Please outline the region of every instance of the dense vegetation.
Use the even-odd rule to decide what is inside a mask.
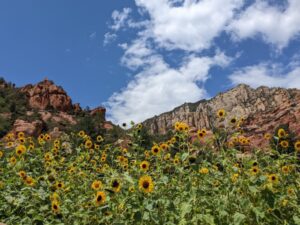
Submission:
[[[203,129],[199,130],[196,137],[191,137],[188,126],[184,123],[176,123],[171,137],[166,141],[149,143],[141,125],[134,125],[130,132],[131,141],[126,148],[108,142],[99,135],[93,138],[84,131],[72,132],[54,140],[47,134],[42,135],[35,139],[20,133],[16,136],[8,134],[1,144],[0,163],[0,221],[9,224],[142,224],[253,224],[300,224],[299,192],[300,182],[298,155],[300,151],[300,142],[288,130],[281,127],[275,130],[275,134],[265,134],[266,143],[271,142],[270,148],[264,149],[255,149],[249,154],[242,153],[250,148],[251,142],[240,129],[241,120],[225,120],[225,111],[219,110],[212,134]]]

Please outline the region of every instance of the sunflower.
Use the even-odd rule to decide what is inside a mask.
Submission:
[[[4,153],[1,151],[0,152],[0,158],[2,158]]]
[[[85,144],[85,148],[89,149],[93,147],[93,145],[92,141],[88,139],[89,140],[86,140]]]
[[[47,161],[51,161],[52,157],[52,154],[49,152],[47,152],[44,156],[44,160]]]
[[[17,161],[15,157],[14,156],[10,158],[9,161],[11,165],[15,165]]]
[[[284,140],[280,142],[280,146],[283,148],[288,148],[289,146],[289,142],[285,140]]]
[[[294,195],[295,194],[295,190],[293,188],[289,187],[287,190],[287,194],[290,195]]]
[[[112,188],[115,193],[119,192],[121,188],[121,186],[120,182],[116,179],[114,179],[113,181],[112,179],[111,186]]]
[[[297,141],[294,145],[295,150],[298,152],[300,152],[300,141]]]
[[[79,131],[78,136],[83,137],[85,136],[85,132],[83,131]]]
[[[197,131],[197,135],[199,139],[200,139],[206,136],[207,132],[206,129],[203,128],[203,129]]]
[[[204,167],[202,168],[200,168],[199,171],[200,174],[208,174],[209,172],[208,168]]]
[[[20,138],[18,139],[21,144],[24,144],[26,142],[25,138]]]
[[[56,182],[56,185],[55,185],[57,189],[63,189],[64,187],[64,183],[62,182]]]
[[[16,148],[16,154],[19,156],[23,155],[26,151],[26,149],[25,145],[18,145]]]
[[[283,166],[281,169],[281,170],[284,174],[288,174],[290,171],[289,166]]]
[[[46,141],[50,141],[51,140],[51,136],[49,134],[45,134],[44,139]]]
[[[127,148],[123,148],[122,150],[123,154],[127,154],[128,153],[128,149]]]
[[[277,134],[279,138],[283,138],[286,137],[286,131],[282,128],[280,128],[277,133]]]
[[[103,137],[100,135],[98,135],[96,139],[98,143],[104,142],[102,141],[104,140]]]
[[[97,190],[101,189],[102,186],[102,182],[98,180],[96,180],[92,183],[91,187],[92,189]]]
[[[24,171],[19,171],[18,175],[23,179],[27,178],[26,177],[26,172]]]
[[[141,177],[140,176],[139,183],[139,189],[145,193],[151,193],[154,189],[154,185],[151,177],[146,175],[145,175]]]
[[[270,174],[269,176],[268,174],[268,181],[271,183],[278,183],[279,179],[278,175],[274,174]]]
[[[18,138],[18,139],[22,138],[26,137],[25,136],[24,132],[20,132],[17,134]]]
[[[224,109],[221,109],[217,111],[217,117],[222,118],[224,118],[226,113]]]
[[[13,147],[14,143],[12,142],[8,142],[7,145],[8,149],[9,148]]]
[[[273,137],[272,136],[270,133],[265,133],[264,135],[264,139],[269,140]]]
[[[104,204],[106,200],[106,196],[105,192],[102,191],[98,191],[95,198],[95,202],[97,206]]]
[[[234,117],[230,119],[230,124],[232,125],[236,125],[237,121],[237,119],[238,118]]]
[[[178,165],[180,161],[178,157],[175,157],[173,160],[174,165]]]
[[[32,177],[28,176],[26,176],[25,180],[24,180],[26,184],[30,186],[34,186],[35,185],[35,181]]]
[[[135,192],[135,187],[134,186],[130,186],[128,190],[130,190],[128,191],[132,193]]]
[[[151,149],[152,154],[155,155],[159,154],[161,149],[160,148],[158,145],[154,145]]]
[[[145,172],[149,170],[149,164],[150,166],[149,162],[145,161],[143,161],[142,163],[141,161],[140,168],[140,169],[144,171]]]
[[[160,146],[161,149],[165,151],[169,149],[169,145],[166,143],[162,143]]]
[[[257,166],[253,166],[250,170],[251,175],[253,175],[254,176],[258,174],[260,170],[259,169]]]
[[[52,201],[51,206],[52,206],[52,210],[55,214],[59,213],[60,210],[59,203],[57,200],[53,200],[55,201]]]
[[[105,162],[106,160],[106,156],[102,156],[100,160],[101,162]]]

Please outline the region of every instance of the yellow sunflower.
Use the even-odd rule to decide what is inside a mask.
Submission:
[[[144,161],[140,163],[140,169],[144,171],[148,171],[149,169],[149,165],[150,165],[148,161]]]
[[[95,198],[95,202],[97,206],[104,204],[106,200],[106,196],[105,192],[102,191],[98,191]]]
[[[26,184],[30,186],[34,186],[35,185],[35,181],[32,177],[28,176],[26,176],[25,180],[24,180]]]
[[[154,145],[151,149],[152,154],[154,155],[158,155],[159,154],[161,149],[160,148],[158,145]]]
[[[286,131],[282,128],[280,128],[277,133],[277,134],[279,138],[283,138],[286,137]]]
[[[19,156],[23,155],[26,151],[26,149],[25,145],[18,145],[16,148],[16,154]]]
[[[95,180],[92,184],[92,186],[91,184],[92,189],[97,190],[101,189],[102,185],[102,182],[98,180]]]
[[[284,140],[280,142],[280,146],[283,148],[288,148],[289,146],[289,142],[285,140]]]
[[[139,189],[145,193],[151,193],[154,189],[154,185],[151,177],[146,175],[145,175],[141,177],[140,176],[139,183]]]
[[[269,140],[273,137],[272,136],[270,133],[265,133],[264,135],[264,139]]]
[[[160,143],[160,148],[165,151],[169,149],[169,145],[166,143],[162,143],[161,145]]]
[[[85,132],[83,131],[79,131],[78,136],[83,137],[85,136]]]
[[[300,152],[300,141],[297,141],[294,145],[295,150],[298,152]]]
[[[120,191],[121,189],[121,184],[119,180],[116,179],[112,180],[111,185],[111,186],[114,192],[116,192],[116,193]]]
[[[276,174],[269,174],[268,176],[268,180],[270,183],[274,183],[274,184],[278,183],[279,179],[278,175]]]
[[[237,121],[237,119],[238,118],[234,117],[230,119],[230,124],[232,125],[236,125]]]
[[[289,166],[283,166],[281,169],[282,173],[287,174],[290,172]]]
[[[55,185],[57,189],[63,189],[64,187],[64,183],[62,182],[56,182],[56,185]]]
[[[253,166],[250,170],[251,175],[253,175],[253,176],[258,174],[260,170],[259,169],[257,166]]]
[[[9,161],[11,165],[15,165],[17,161],[15,157],[14,156],[10,158]]]
[[[54,200],[54,202],[53,200],[51,204],[53,213],[57,214],[57,212],[58,214],[60,210],[59,203],[57,200]]]
[[[0,152],[0,158],[2,158],[4,153],[1,151]]]
[[[89,149],[93,147],[93,145],[92,141],[88,139],[89,140],[86,140],[85,144],[85,148]]]
[[[225,110],[223,109],[221,109],[217,111],[217,117],[222,118],[224,118],[226,114]]]
[[[98,143],[103,142],[104,139],[103,138],[101,135],[98,135],[96,139]]]
[[[22,170],[23,171],[19,171],[18,175],[23,179],[26,178],[26,172]]]

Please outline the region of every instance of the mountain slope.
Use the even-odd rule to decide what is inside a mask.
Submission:
[[[267,132],[273,132],[276,127],[280,124],[286,124],[299,135],[300,133],[300,90],[294,89],[260,87],[256,89],[253,89],[246,85],[242,84],[209,100],[202,100],[196,103],[186,103],[169,112],[167,112],[149,119],[143,122],[143,125],[149,129],[152,134],[166,134],[169,129],[172,129],[176,121],[180,121],[188,123],[190,126],[198,129],[203,128],[210,129],[210,120],[214,119],[217,111],[222,108],[226,110],[228,116],[227,119],[234,117],[241,117],[245,118],[244,127],[250,139],[251,139],[259,145],[263,136]]]

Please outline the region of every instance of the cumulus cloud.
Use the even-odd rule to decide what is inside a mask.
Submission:
[[[135,76],[135,79],[130,82],[125,89],[118,93],[113,94],[110,98],[107,104],[111,112],[110,119],[117,123],[128,122],[132,120],[136,122],[140,122],[148,118],[166,111],[168,111],[185,102],[193,102],[208,97],[206,90],[203,87],[204,82],[209,78],[209,71],[212,66],[225,66],[230,62],[230,58],[219,52],[215,57],[199,57],[192,55],[185,59],[183,64],[178,68],[173,68],[165,62],[161,56],[144,49],[141,53],[142,57],[148,54],[144,61],[137,63],[141,66],[143,62],[145,66],[143,70]]]
[[[162,47],[170,49],[181,49],[189,51],[198,51],[204,49],[209,48],[214,38],[218,36],[224,29],[234,15],[235,10],[239,9],[243,5],[243,0],[204,0],[200,1],[192,0],[179,1],[157,0],[136,0],[137,6],[142,8],[147,11],[151,19],[148,27],[149,33],[156,42]]]
[[[126,20],[128,19],[129,15],[132,11],[130,8],[123,8],[123,10],[121,12],[116,10],[112,12],[113,25],[111,25],[111,29],[112,29],[116,31],[120,29],[126,25]]]
[[[300,0],[288,0],[286,7],[281,7],[274,5],[270,5],[267,1],[263,0],[257,0],[254,4],[250,5],[245,11],[241,11],[239,15],[232,21],[227,29],[230,33],[231,31],[235,39],[255,38],[257,35],[261,35],[265,41],[274,45],[275,45],[280,49],[287,46],[290,41],[298,35],[300,34]]]
[[[263,63],[258,65],[250,66],[243,68],[230,75],[229,78],[234,85],[238,84],[243,83],[247,84],[255,88],[261,86],[275,87],[294,88],[300,88],[300,66],[296,63],[292,63],[292,68],[289,68],[289,72],[286,72],[286,69],[281,66],[282,65],[267,63]]]

